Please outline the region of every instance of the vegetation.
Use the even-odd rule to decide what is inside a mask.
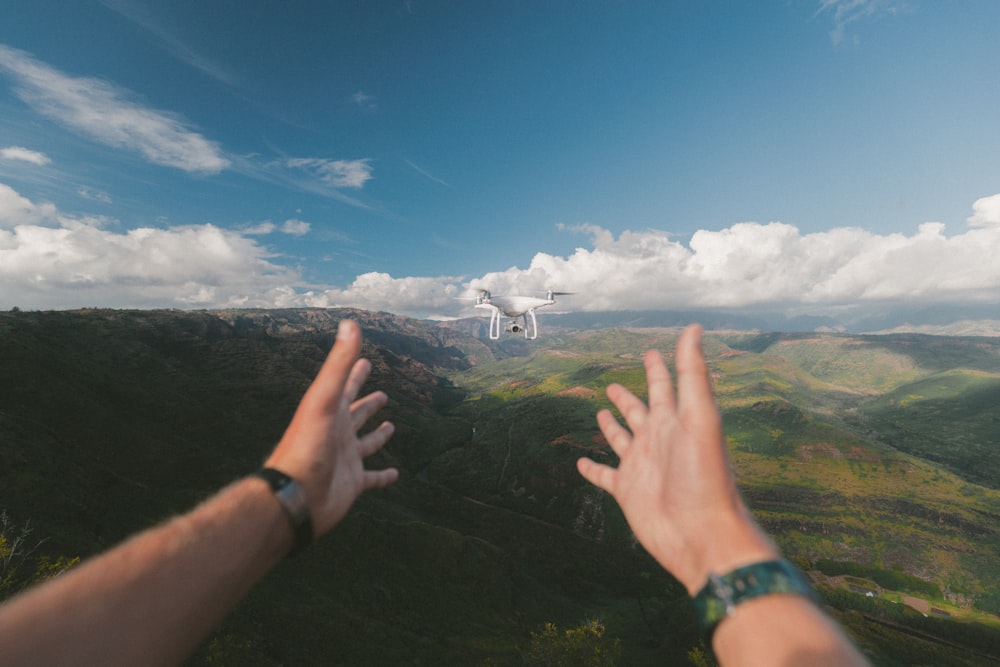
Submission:
[[[89,555],[193,503],[227,482],[254,469],[279,436],[330,344],[341,316],[361,321],[373,367],[372,383],[391,395],[385,416],[397,423],[397,433],[375,465],[396,464],[403,474],[396,486],[362,498],[338,530],[264,580],[192,660],[191,664],[310,664],[334,658],[340,664],[538,664],[543,653],[556,662],[577,650],[606,664],[712,664],[682,588],[638,547],[613,501],[578,478],[573,462],[580,454],[615,462],[593,421],[610,381],[644,394],[641,353],[652,346],[670,355],[677,329],[559,331],[528,344],[513,339],[487,344],[452,329],[384,314],[322,310],[197,312],[92,311],[0,313],[0,348],[7,380],[0,388],[0,505],[17,517],[30,517],[37,549],[20,573],[34,579],[42,563],[68,564],[64,554]],[[1000,602],[1000,494],[994,456],[1000,449],[995,407],[1000,376],[1000,339],[710,333],[705,343],[741,488],[753,511],[789,554],[815,577],[833,611],[877,664],[978,664],[999,660]],[[879,592],[876,600],[852,592],[852,586]]]

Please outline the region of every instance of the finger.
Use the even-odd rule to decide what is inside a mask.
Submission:
[[[646,353],[644,360],[649,396],[649,410],[673,410],[675,406],[675,399],[671,377],[661,354],[655,350],[651,350]]]
[[[316,404],[321,410],[336,410],[345,387],[346,381],[360,353],[361,341],[361,332],[357,324],[350,320],[342,320],[339,325],[336,340],[333,348],[328,355],[315,380],[303,400]]]
[[[616,477],[616,470],[608,466],[597,463],[586,457],[577,460],[577,467],[578,471],[584,479],[593,485],[606,491],[613,494],[613,490]]]
[[[621,425],[609,410],[600,410],[597,415],[598,426],[615,453],[620,457],[622,457],[630,445],[632,436],[630,432]]]
[[[648,409],[644,402],[637,397],[624,387],[618,384],[612,384],[607,387],[606,392],[608,397],[622,415],[630,428],[634,431],[641,427],[645,421]]]
[[[362,458],[366,458],[370,456],[381,449],[394,433],[395,425],[388,421],[382,423],[378,428],[370,432],[359,438],[359,453]]]
[[[370,374],[371,368],[371,364],[369,360],[362,358],[355,360],[344,388],[343,397],[350,401],[354,401]]]
[[[678,379],[679,408],[685,413],[695,415],[703,414],[708,407],[714,410],[715,402],[708,366],[701,349],[702,329],[695,324],[685,329],[678,342],[676,363]]]
[[[353,430],[356,431],[362,427],[367,420],[385,405],[388,399],[387,395],[381,391],[375,391],[353,402],[350,407],[351,422]]]
[[[365,470],[363,477],[363,490],[367,491],[371,489],[383,488],[392,484],[398,479],[399,473],[395,467],[382,470]]]

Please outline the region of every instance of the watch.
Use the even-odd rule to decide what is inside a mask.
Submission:
[[[781,559],[756,563],[738,568],[727,574],[722,575],[710,574],[707,584],[693,597],[693,603],[700,622],[710,642],[716,627],[723,619],[733,614],[738,605],[754,598],[771,594],[795,594],[803,596],[819,605],[820,599],[807,578],[797,567],[787,560]]]
[[[290,521],[294,532],[295,541],[289,557],[296,555],[311,543],[313,539],[313,527],[311,515],[305,494],[297,482],[291,477],[277,469],[264,467],[254,475],[267,481]]]

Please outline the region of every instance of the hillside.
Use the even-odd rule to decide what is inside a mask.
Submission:
[[[369,385],[387,390],[391,399],[384,416],[397,423],[397,433],[375,465],[398,464],[403,476],[395,487],[363,497],[335,533],[268,577],[191,664],[324,664],[335,655],[339,664],[518,664],[532,634],[549,621],[568,628],[599,617],[622,643],[622,664],[683,664],[700,641],[682,590],[635,546],[615,503],[579,479],[572,462],[582,453],[611,460],[592,419],[611,380],[642,390],[641,351],[650,347],[671,351],[676,329],[552,330],[531,345],[512,338],[489,344],[448,327],[375,312],[322,310],[192,312],[98,311],[0,314],[0,348],[7,379],[0,389],[0,508],[33,525],[49,555],[86,556],[200,499],[219,486],[255,468],[277,438],[330,345],[340,317],[361,322],[374,371]],[[826,597],[877,664],[980,664],[1000,637],[983,610],[1000,611],[1000,496],[992,453],[1000,450],[993,423],[1000,340],[914,336],[860,337],[713,332],[705,341],[741,487],[759,518],[824,587]],[[888,600],[949,612],[950,619],[928,619]],[[846,577],[880,590],[878,602],[850,592]],[[926,438],[918,442],[897,435],[903,427]],[[939,447],[948,432],[964,435]]]

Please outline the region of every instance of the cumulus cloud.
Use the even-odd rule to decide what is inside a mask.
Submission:
[[[322,181],[336,188],[350,188],[359,189],[363,187],[366,182],[372,178],[372,168],[370,159],[347,160],[336,160],[321,158],[293,158],[286,161],[288,167],[305,170],[315,175]]]
[[[103,229],[98,218],[73,218],[60,213],[54,205],[33,203],[7,186],[0,183],[0,304],[37,308],[61,308],[87,306],[142,307],[175,307],[270,306],[285,293],[294,292],[301,279],[293,271],[272,263],[270,252],[245,235],[209,224],[180,226],[161,229],[147,227],[120,232]]]
[[[0,149],[0,159],[26,162],[41,166],[48,165],[51,161],[44,153],[17,146],[13,146]]]
[[[14,80],[16,93],[23,101],[43,115],[102,144],[138,153],[153,163],[196,173],[219,173],[231,164],[216,143],[207,139],[174,114],[149,108],[131,100],[129,92],[100,79],[71,77],[36,60],[24,52],[0,44],[0,69]]]
[[[550,289],[577,293],[556,305],[584,311],[629,310],[763,309],[794,314],[830,314],[855,309],[879,309],[888,304],[996,303],[1000,295],[1000,230],[995,196],[976,201],[968,229],[949,235],[943,223],[927,221],[910,233],[879,234],[850,227],[807,233],[786,223],[741,222],[720,230],[699,230],[684,242],[664,230],[627,230],[617,234],[596,225],[562,226],[564,232],[586,235],[590,242],[564,256],[538,252],[526,268],[514,267],[476,277],[398,277],[385,272],[364,272],[346,286],[308,285],[295,270],[280,265],[254,235],[310,233],[310,224],[294,217],[279,223],[265,221],[236,232],[208,224],[118,231],[107,219],[71,217],[49,203],[32,201],[0,183],[0,307],[77,307],[87,305],[150,307],[355,307],[423,317],[455,317],[481,314],[456,298],[479,286],[500,294],[541,294]]]
[[[424,316],[455,311],[456,298],[459,294],[460,288],[455,278],[406,277],[394,278],[389,274],[381,272],[370,272],[357,276],[349,286],[343,289],[328,289],[320,291],[309,291],[301,296],[301,304],[315,307],[352,307],[406,314],[420,314]]]
[[[990,196],[978,199],[973,205],[973,215],[966,220],[970,226],[977,227],[987,227],[1000,226],[1000,194]]]
[[[942,223],[925,223],[912,235],[897,234],[879,235],[854,227],[807,234],[789,224],[744,222],[719,231],[699,230],[686,246],[663,231],[624,232],[615,238],[605,230],[591,227],[592,249],[579,248],[567,258],[537,253],[528,268],[488,274],[477,281],[495,291],[560,289],[585,293],[586,298],[574,303],[574,308],[586,310],[774,307],[826,309],[891,301],[941,301],[995,299],[1000,291],[1000,265],[994,259],[1000,251],[1000,228],[978,229],[948,237]]]

